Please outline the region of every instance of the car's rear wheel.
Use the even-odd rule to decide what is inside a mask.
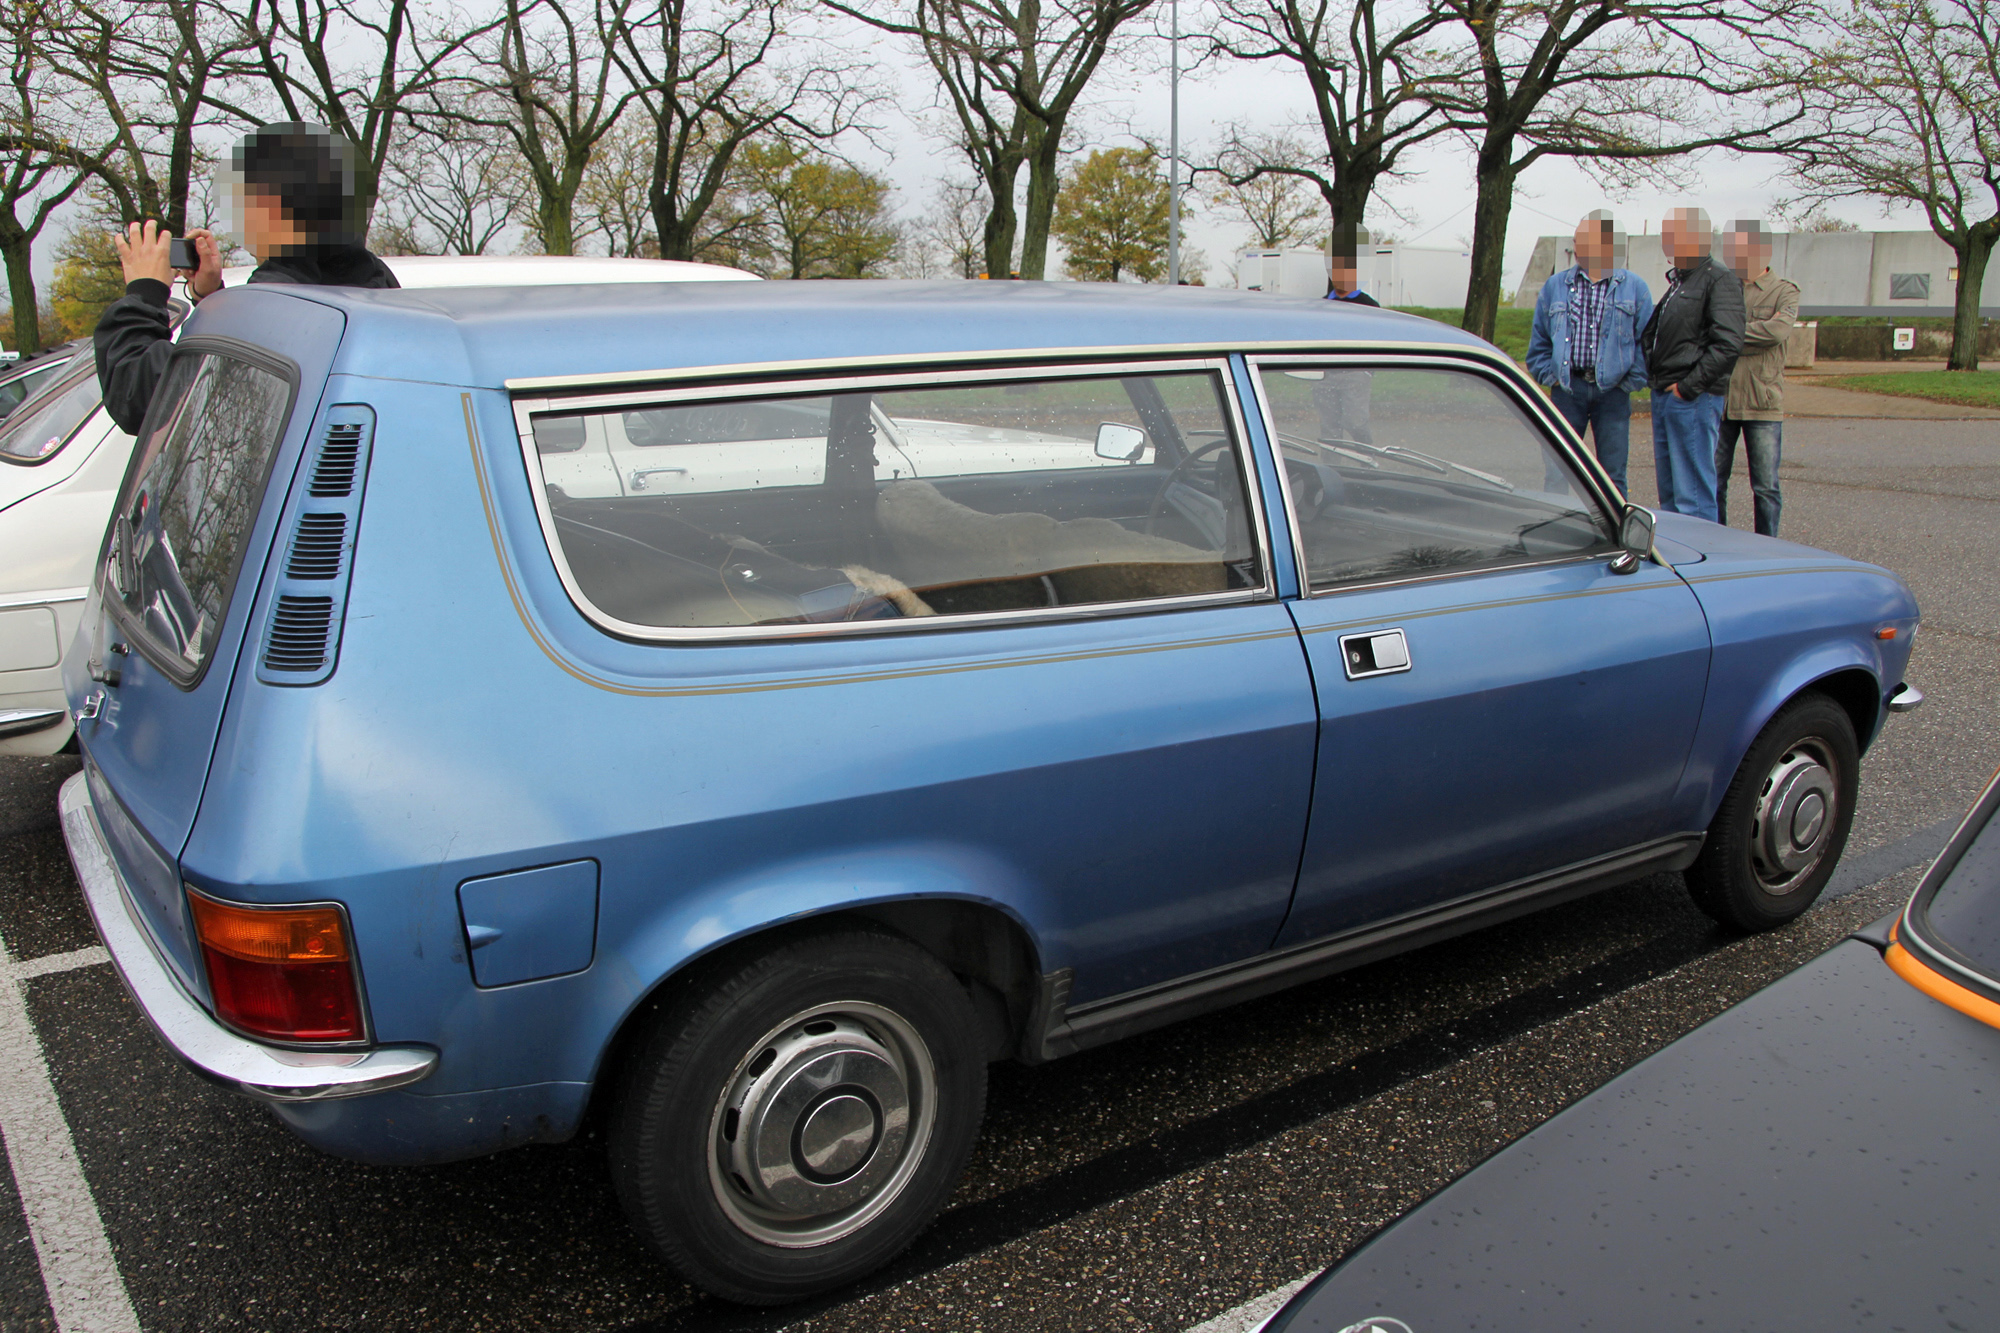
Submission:
[[[1818,898],[1832,874],[1848,838],[1858,784],[1858,749],[1853,724],[1844,708],[1826,696],[1807,693],[1783,708],[1753,742],[1711,822],[1703,849],[1685,877],[1692,897],[1700,908],[1718,921],[1746,931],[1767,930],[1798,917]]]
[[[782,1304],[846,1283],[882,1265],[908,1245],[941,1207],[966,1160],[983,1112],[986,1072],[977,1019],[965,990],[935,958],[899,936],[857,927],[795,939],[724,971],[660,1013],[629,1066],[611,1124],[611,1159],[616,1186],[633,1225],[658,1253],[691,1281],[724,1298],[751,1304]]]

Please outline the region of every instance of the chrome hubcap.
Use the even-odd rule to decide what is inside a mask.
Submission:
[[[1764,889],[1778,895],[1796,889],[1824,857],[1835,820],[1838,799],[1836,781],[1829,759],[1817,742],[1807,739],[1782,755],[1764,782],[1753,819],[1751,856],[1755,874]]]
[[[935,1109],[936,1081],[929,1052],[912,1027],[895,1013],[871,1004],[853,1002],[814,1007],[774,1028],[745,1055],[718,1099],[711,1130],[710,1177],[716,1199],[736,1226],[765,1243],[789,1247],[819,1246],[854,1232],[886,1208],[907,1183],[928,1142]]]

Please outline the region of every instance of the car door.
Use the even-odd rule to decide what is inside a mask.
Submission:
[[[1317,939],[1558,875],[1689,832],[1666,826],[1669,801],[1685,765],[1705,691],[1710,639],[1697,599],[1670,567],[1643,561],[1634,573],[1613,573],[1613,502],[1562,453],[1545,425],[1497,374],[1467,363],[1317,359],[1257,362],[1256,378],[1280,454],[1309,591],[1294,606],[1317,690],[1320,730],[1311,820],[1295,902],[1277,943]]]
[[[531,450],[606,418],[647,439],[647,464],[691,483],[596,500],[541,493],[559,576],[597,625],[630,642],[709,646],[700,661],[741,660],[753,675],[808,661],[855,684],[837,694],[757,693],[754,739],[698,731],[722,706],[676,718],[674,745],[713,755],[701,794],[728,817],[680,809],[658,855],[682,866],[728,858],[727,882],[757,882],[788,848],[859,857],[882,845],[948,849],[952,865],[989,865],[1037,932],[1046,971],[1073,968],[1072,1002],[1090,1001],[1253,955],[1265,949],[1288,907],[1304,838],[1316,731],[1311,684],[1290,615],[1276,596],[1257,495],[1246,484],[1227,363],[1214,360],[1156,366],[877,376],[837,394],[783,383],[522,405]],[[928,421],[933,456],[964,441],[957,463],[934,477],[882,476],[882,421]],[[1147,442],[1107,463],[1092,442],[1105,422]],[[741,753],[757,759],[742,794],[722,772]],[[785,447],[806,410],[821,437]],[[696,660],[683,647],[660,655],[660,670]]]

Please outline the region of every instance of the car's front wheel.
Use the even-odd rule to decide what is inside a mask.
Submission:
[[[719,1296],[750,1304],[782,1304],[846,1283],[880,1266],[906,1247],[942,1206],[970,1151],[983,1111],[986,1072],[975,1013],[963,987],[934,957],[902,938],[863,927],[793,939],[723,971],[659,1013],[629,1067],[612,1121],[610,1148],[615,1184],[635,1229],[685,1277]]]
[[[1825,695],[1806,694],[1784,707],[1754,740],[1712,820],[1704,846],[1686,876],[1691,895],[1700,908],[1718,921],[1746,931],[1767,930],[1798,917],[1818,898],[1832,874],[1847,840],[1858,786],[1858,748],[1853,724],[1845,709]]]

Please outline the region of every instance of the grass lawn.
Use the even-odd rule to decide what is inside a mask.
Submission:
[[[1812,382],[1821,386],[1897,396],[1905,396],[1955,404],[2000,409],[2000,370],[1982,370],[1973,372],[1916,371],[1853,375],[1814,376]]]
[[[1494,344],[1517,361],[1525,361],[1532,322],[1533,311],[1502,305],[1497,314]],[[1462,310],[1458,308],[1399,307],[1403,312],[1418,315],[1457,327],[1461,326]]]

